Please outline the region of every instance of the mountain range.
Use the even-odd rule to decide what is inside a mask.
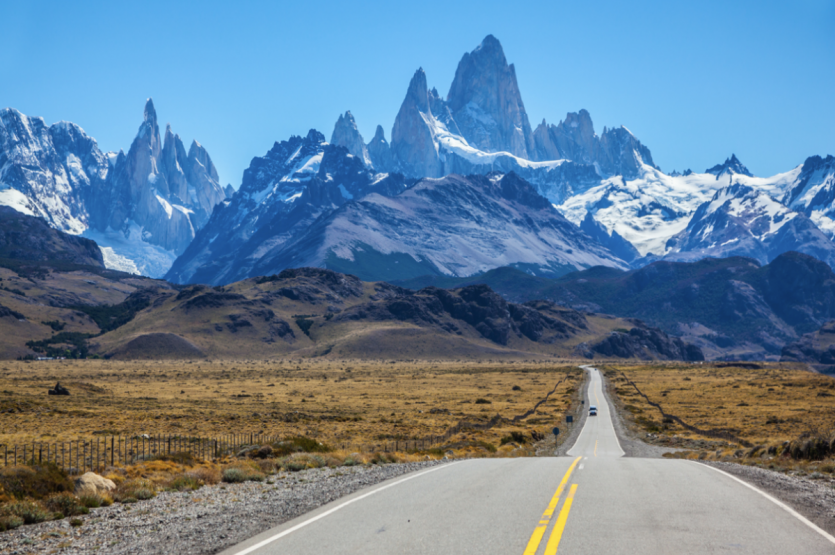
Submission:
[[[63,122],[47,126],[42,118],[31,118],[11,108],[0,110],[0,205],[10,206],[22,213],[42,217],[56,229],[92,239],[101,247],[105,262],[111,268],[153,276],[163,275],[207,221],[215,205],[226,198],[226,192],[219,186],[217,172],[206,150],[194,140],[187,153],[182,140],[167,127],[163,142],[160,135],[155,108],[150,98],[145,105],[143,121],[128,153],[102,153],[95,140],[76,124]]]
[[[770,177],[755,177],[735,155],[707,170],[663,173],[648,148],[624,126],[605,128],[598,136],[588,110],[573,111],[556,124],[530,125],[513,64],[509,64],[499,41],[489,34],[475,49],[462,56],[447,95],[442,97],[419,67],[408,84],[388,141],[381,125],[366,144],[350,111],[339,115],[329,140],[315,130],[277,142],[264,156],[254,157],[237,190],[222,186],[208,152],[195,140],[188,150],[169,125],[161,136],[153,101],[147,101],[139,130],[127,153],[104,153],[78,125],[61,121],[51,126],[9,108],[0,111],[0,203],[45,219],[54,228],[93,239],[100,245],[106,267],[187,283],[221,285],[304,265],[350,273],[368,281],[475,277],[498,267],[511,267],[541,278],[555,278],[601,265],[622,273],[660,261],[696,261],[708,258],[746,257],[764,268],[787,252],[806,253],[831,266],[835,263],[835,157],[812,156],[792,170]]]

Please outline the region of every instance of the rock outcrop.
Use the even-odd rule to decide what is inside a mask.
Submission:
[[[106,185],[106,194],[97,199],[98,209],[93,212],[97,217],[92,218],[92,226],[103,231],[109,229],[128,231],[131,225],[138,226],[145,241],[179,254],[185,250],[199,228],[205,224],[215,205],[226,198],[226,194],[219,185],[217,172],[206,150],[197,141],[193,142],[187,154],[180,138],[167,126],[164,143],[161,139],[153,101],[149,98],[144,109],[144,120],[127,154],[120,153]]]
[[[486,152],[508,152],[523,159],[534,159],[535,148],[531,128],[518,85],[514,66],[507,63],[501,44],[494,36],[488,35],[476,49],[469,53],[465,53],[458,65],[447,99],[447,104],[461,134],[471,146]]]
[[[353,116],[349,110],[344,115],[340,115],[335,125],[331,138],[330,143],[336,145],[345,147],[351,155],[358,157],[367,165],[373,166],[368,150],[358,129]]]
[[[724,163],[716,165],[704,171],[706,173],[715,175],[717,179],[724,175],[730,175],[737,174],[752,177],[753,175],[739,160],[733,153],[730,158],[726,159]]]
[[[410,176],[431,177],[440,177],[444,173],[435,138],[437,124],[430,107],[426,73],[420,67],[414,74],[408,88],[406,96],[395,120],[392,132],[391,153],[405,173]]]
[[[366,146],[367,151],[372,165],[374,169],[380,172],[385,172],[396,171],[396,166],[394,163],[390,146],[386,138],[382,126],[378,125],[373,138]]]

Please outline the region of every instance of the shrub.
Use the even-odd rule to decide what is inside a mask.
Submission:
[[[75,527],[79,527],[83,524],[83,520],[76,518],[69,520],[69,522],[70,526]]]
[[[522,432],[516,431],[512,431],[509,436],[502,437],[500,444],[503,445],[513,442],[517,443],[521,445],[527,443],[527,439]]]
[[[273,455],[273,450],[272,446],[268,445],[264,445],[254,450],[249,452],[248,455],[253,458],[265,459]]]
[[[44,505],[51,511],[60,513],[64,516],[72,516],[82,514],[82,509],[86,509],[78,497],[68,492],[64,492],[51,495],[44,501]]]
[[[2,507],[1,512],[7,516],[15,516],[21,518],[24,524],[33,524],[43,522],[50,519],[51,513],[42,505],[38,501],[24,500],[12,502]]]
[[[98,508],[104,506],[109,506],[114,502],[109,496],[96,493],[86,493],[79,496],[79,500],[84,507],[91,508]]]
[[[193,491],[198,489],[203,486],[203,483],[198,479],[194,477],[186,475],[182,475],[175,478],[168,483],[168,488],[177,491]]]
[[[185,475],[200,481],[205,484],[210,485],[216,484],[220,482],[222,478],[220,470],[216,468],[204,467],[199,467],[185,472]]]
[[[258,465],[261,471],[266,474],[271,474],[276,472],[280,467],[280,463],[275,462],[275,460],[259,460]]]
[[[486,450],[491,453],[493,453],[497,452],[497,450],[496,446],[488,442],[481,440],[477,441],[478,445]]]
[[[6,516],[0,516],[0,532],[14,529],[21,526],[25,523],[22,518],[16,515],[10,515]]]
[[[229,483],[237,483],[249,481],[262,481],[266,478],[258,465],[250,461],[241,461],[225,468],[222,472],[222,481]]]
[[[313,439],[303,436],[292,436],[277,443],[272,446],[274,456],[285,456],[300,452],[312,453],[316,452],[321,453],[332,452],[332,448]]]
[[[476,399],[474,404],[492,404],[492,401],[483,398],[480,398]]]
[[[52,463],[40,463],[35,465],[6,467],[0,471],[0,487],[9,495],[17,499],[31,498],[36,499],[42,499],[54,493],[74,491],[74,484],[67,473]]]
[[[147,480],[142,479],[128,480],[116,488],[113,496],[114,500],[124,503],[130,502],[127,499],[137,500],[145,500],[153,498],[156,494],[156,489],[153,483]]]
[[[223,482],[230,483],[239,483],[247,481],[247,473],[243,469],[237,468],[227,468],[222,472],[222,476]]]

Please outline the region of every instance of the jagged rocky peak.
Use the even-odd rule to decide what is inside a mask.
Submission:
[[[406,175],[426,177],[439,177],[443,175],[443,168],[435,142],[435,121],[430,106],[430,95],[424,70],[420,67],[412,77],[405,97],[394,123],[392,131],[391,152]]]
[[[359,131],[354,118],[350,111],[346,111],[344,115],[340,115],[336,123],[329,143],[347,148],[349,153],[361,159],[367,166],[372,164],[367,148]]]
[[[752,177],[753,175],[739,160],[734,154],[722,164],[718,164],[711,168],[705,170],[705,173],[716,175],[717,179],[721,176],[727,174],[738,174]]]
[[[587,110],[582,109],[578,112],[571,112],[567,114],[565,119],[556,126],[547,124],[544,119],[534,133],[535,150],[536,160],[549,160],[566,159],[585,164],[592,164],[596,161],[598,137],[595,133],[590,114]]]
[[[164,143],[160,138],[157,116],[153,100],[149,98],[145,104],[143,122],[127,154],[118,156],[105,188],[92,205],[90,226],[103,232],[108,229],[122,230],[129,236],[133,227],[138,228],[143,240],[178,254],[182,252],[193,238],[196,230],[204,225],[216,204],[225,199],[226,195],[219,185],[217,172],[204,148],[194,140],[187,155],[182,140],[172,130],[170,125],[166,126]]]
[[[390,146],[385,137],[385,134],[382,126],[378,124],[374,136],[366,146],[367,153],[375,170],[382,172],[394,171],[395,167],[392,157]]]
[[[146,102],[144,109],[144,121],[156,127],[157,123],[157,116],[155,108],[153,102],[152,98],[149,97]]]
[[[535,152],[533,134],[518,86],[514,65],[507,63],[501,44],[494,36],[488,35],[476,49],[469,53],[465,53],[459,64],[447,98],[447,104],[462,135],[470,145],[488,152],[505,151],[525,159],[533,159]]]
[[[236,191],[232,185],[231,184],[227,184],[223,189],[227,199],[231,199],[234,195]]]
[[[594,159],[604,174],[613,175],[621,175],[627,178],[639,177],[642,164],[658,169],[653,160],[650,150],[639,141],[630,130],[623,126],[605,129],[599,140],[599,151]]]

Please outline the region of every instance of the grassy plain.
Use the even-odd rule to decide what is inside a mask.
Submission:
[[[85,440],[105,435],[166,434],[211,437],[232,433],[259,433],[282,436],[303,435],[339,447],[365,446],[372,450],[377,443],[439,435],[462,420],[484,423],[498,413],[506,419],[528,411],[561,381],[548,403],[522,422],[500,425],[488,431],[463,431],[454,441],[488,442],[497,447],[510,432],[546,431],[559,422],[576,399],[584,374],[577,366],[519,361],[474,362],[432,361],[344,361],[300,359],[273,362],[255,361],[160,361],[124,362],[109,360],[50,361],[38,362],[8,361],[0,363],[0,444]],[[47,389],[59,382],[72,392],[69,397],[47,396]]]
[[[776,363],[760,363],[753,365],[723,363],[695,365],[660,363],[641,365],[606,365],[605,373],[627,419],[651,441],[702,451],[701,458],[724,458],[731,452],[735,458],[750,458],[786,460],[793,458],[787,449],[788,444],[801,446],[815,438],[831,445],[835,436],[835,378],[810,372],[796,365]],[[679,417],[685,423],[703,430],[726,432],[753,446],[743,449],[741,442],[719,439],[685,429],[674,420],[664,419],[658,408],[651,406],[627,381],[634,383],[650,400],[661,405],[665,413]],[[816,458],[835,455],[830,449],[821,453]]]

